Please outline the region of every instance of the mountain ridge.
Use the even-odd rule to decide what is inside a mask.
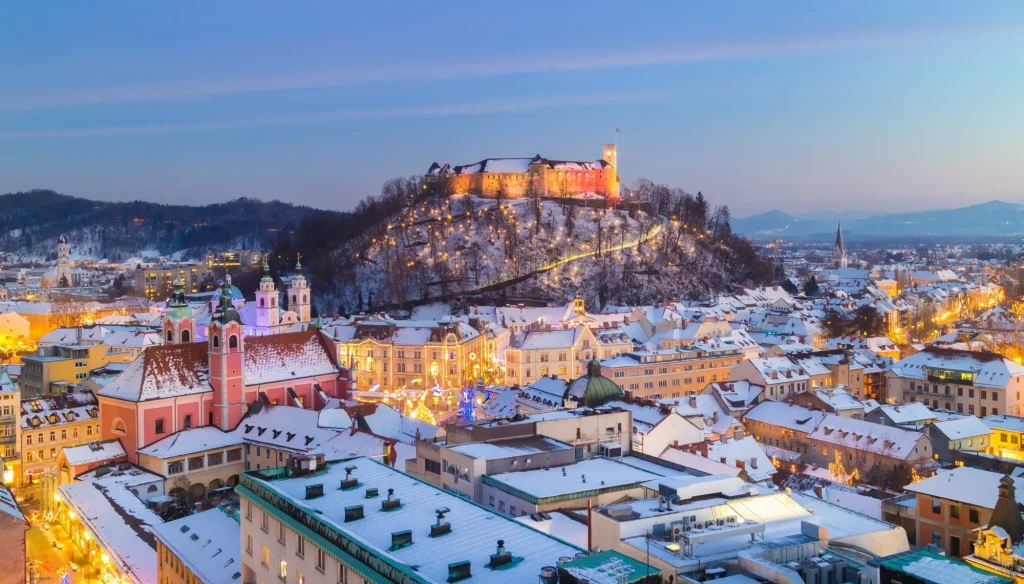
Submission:
[[[140,255],[165,256],[175,253],[181,258],[197,257],[205,251],[235,247],[268,248],[276,241],[279,233],[296,229],[306,217],[316,213],[336,213],[275,200],[267,201],[243,197],[228,202],[205,205],[172,205],[139,200],[122,202],[102,201],[64,194],[45,189],[0,194],[0,251],[7,252],[13,261],[49,261],[53,259],[57,236],[66,235],[72,246],[72,254],[75,259],[104,259],[119,261]]]
[[[843,229],[848,238],[868,238],[900,236],[950,236],[969,237],[992,236],[1011,236],[1024,234],[1024,205],[995,199],[962,207],[900,212],[883,212],[851,220],[843,220]],[[754,215],[733,220],[732,227],[737,233],[756,238],[819,238],[830,233],[834,234],[839,218],[833,219],[807,219],[776,209]]]

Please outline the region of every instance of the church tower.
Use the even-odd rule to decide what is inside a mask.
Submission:
[[[577,290],[573,303],[573,310],[575,314],[581,316],[586,313],[585,302],[581,291]]]
[[[225,281],[221,288],[221,293],[209,327],[208,355],[210,383],[213,389],[213,400],[212,423],[222,430],[227,431],[234,429],[242,418],[245,410],[243,370],[244,348],[243,332],[240,317],[232,302],[230,283]]]
[[[270,274],[269,266],[265,257],[263,263],[263,273],[256,295],[257,310],[256,323],[258,329],[267,329],[268,334],[277,334],[280,321],[279,317],[278,294],[274,281]]]
[[[310,320],[310,291],[303,273],[300,259],[298,259],[295,268],[295,274],[291,279],[289,284],[288,293],[289,302],[288,306],[289,310],[295,312],[300,323],[308,323]]]
[[[172,292],[167,302],[167,308],[163,320],[164,344],[180,344],[193,342],[195,338],[195,325],[192,311],[185,299],[183,278],[179,275],[173,282]]]
[[[841,222],[838,225],[834,249],[833,253],[833,257],[835,268],[844,268],[848,267],[848,257],[843,238]]]
[[[60,287],[69,287],[73,285],[70,258],[70,247],[66,236],[62,234],[58,239],[57,248],[56,280],[53,286]]]

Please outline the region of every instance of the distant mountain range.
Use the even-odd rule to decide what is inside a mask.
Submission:
[[[732,221],[732,231],[754,238],[822,239],[834,237],[839,219],[843,220],[844,236],[847,240],[861,238],[938,237],[946,236],[965,237],[1002,237],[1024,235],[1024,205],[999,201],[989,202],[953,209],[939,209],[899,213],[883,213],[849,219],[836,214],[837,219],[823,219],[818,215],[812,218],[801,218],[779,210],[774,210]],[[855,215],[846,212],[844,216]]]
[[[141,256],[199,257],[205,251],[237,247],[269,249],[277,239],[279,233],[296,229],[304,219],[312,214],[328,212],[281,202],[242,198],[228,202],[201,206],[169,205],[143,201],[121,202],[98,201],[65,195],[47,189],[0,195],[0,251],[7,251],[13,261],[51,261],[55,257],[56,241],[61,234],[68,235],[73,259],[106,259],[118,261]]]

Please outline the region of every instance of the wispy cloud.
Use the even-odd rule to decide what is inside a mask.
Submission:
[[[57,92],[0,96],[0,110],[11,111],[219,96],[248,93],[323,88],[391,82],[399,82],[593,70],[598,69],[774,57],[789,55],[823,53],[915,43],[931,39],[993,33],[997,30],[907,30],[717,45],[665,47],[563,55],[559,56],[530,54],[484,60],[447,62],[442,68],[433,63],[417,63],[399,66],[344,69],[205,80],[183,80],[157,84],[70,89]]]
[[[481,115],[528,110],[654,102],[669,98],[667,94],[649,93],[610,93],[606,94],[572,95],[420,106],[340,109],[326,111],[231,120],[161,124],[42,129],[0,130],[0,139],[69,138],[99,136],[120,136],[187,133],[298,125],[306,124],[341,123],[350,121],[443,116]]]

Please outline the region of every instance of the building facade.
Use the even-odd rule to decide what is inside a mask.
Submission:
[[[601,159],[594,161],[567,161],[547,159],[538,155],[532,158],[488,158],[473,164],[457,166],[433,163],[425,176],[425,184],[443,188],[450,194],[468,193],[491,197],[518,198],[531,196],[546,197],[562,197],[575,196],[585,193],[595,193],[611,200],[619,200],[619,180],[617,172],[617,145],[607,143],[603,148]]]

